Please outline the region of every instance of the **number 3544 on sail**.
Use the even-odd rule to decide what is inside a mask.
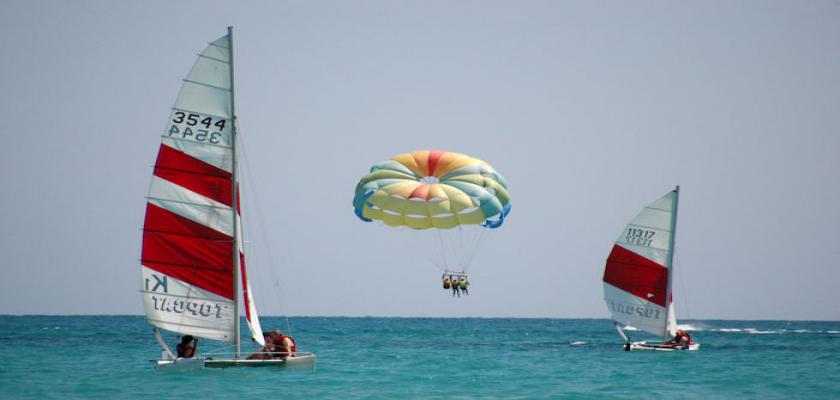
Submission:
[[[175,136],[187,140],[202,142],[207,142],[213,144],[228,144],[222,143],[223,133],[226,123],[226,119],[221,119],[215,120],[211,117],[193,113],[187,113],[178,111],[173,114],[172,124],[167,132],[169,137]]]

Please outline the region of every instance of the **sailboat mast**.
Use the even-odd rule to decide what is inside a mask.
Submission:
[[[678,210],[679,196],[679,185],[677,185],[674,190],[674,194],[672,202],[672,214],[670,232],[669,248],[670,250],[667,261],[668,265],[668,273],[666,293],[666,326],[663,336],[665,340],[669,335],[668,328],[671,322],[667,320],[671,315],[672,303],[672,283],[674,272],[673,260],[675,251],[675,246],[676,226]]]
[[[232,210],[233,232],[232,254],[233,262],[234,307],[233,313],[234,333],[235,359],[240,358],[240,346],[241,342],[240,323],[240,309],[241,305],[240,282],[241,278],[240,273],[240,242],[238,210],[238,184],[236,140],[237,129],[235,108],[234,79],[233,27],[229,25],[228,30],[230,69],[229,67],[230,79],[231,129],[231,143],[232,159],[231,163],[232,171]]]

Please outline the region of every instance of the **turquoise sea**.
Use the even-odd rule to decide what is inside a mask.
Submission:
[[[423,399],[519,398],[524,399],[587,398],[840,398],[840,322],[683,320],[702,347],[697,352],[623,352],[619,338],[608,319],[360,318],[322,317],[263,318],[264,328],[289,326],[302,351],[313,351],[319,355],[317,373],[261,369],[207,370],[177,373],[156,371],[149,361],[161,353],[142,316],[0,316],[0,349],[5,360],[0,365],[0,399],[126,398],[159,399],[165,398],[360,399],[372,398]],[[170,334],[166,340],[174,344],[176,337]],[[208,340],[200,346],[214,348]]]

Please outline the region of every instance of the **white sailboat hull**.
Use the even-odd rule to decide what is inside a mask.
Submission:
[[[158,369],[183,371],[188,370],[197,370],[205,368],[268,367],[281,368],[285,370],[306,370],[314,372],[316,367],[316,355],[309,353],[285,359],[252,360],[244,359],[199,357],[191,358],[180,358],[173,360],[156,360],[155,364]]]
[[[659,343],[649,343],[645,341],[635,342],[629,344],[629,349],[626,348],[627,344],[625,344],[625,350],[642,350],[663,351],[694,351],[699,349],[700,344],[695,343],[690,345],[686,348],[681,346],[667,345]]]
[[[204,369],[205,357],[195,357],[193,358],[178,358],[174,360],[167,359],[161,360],[154,360],[155,366],[159,369],[164,369],[168,371],[183,371]]]

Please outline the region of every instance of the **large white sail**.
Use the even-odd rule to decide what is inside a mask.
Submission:
[[[625,228],[616,241],[606,263],[604,275],[604,297],[613,319],[618,323],[630,325],[644,331],[664,338],[673,336],[676,330],[676,321],[671,299],[670,283],[671,263],[673,251],[672,231],[675,224],[676,201],[678,193],[674,190],[645,207]]]
[[[254,339],[262,343],[262,335],[245,272],[244,256],[240,245],[234,245],[234,229],[241,230],[233,213],[240,210],[234,204],[233,186],[234,160],[230,36],[226,35],[209,44],[201,53],[183,83],[164,132],[150,187],[143,233],[142,266],[143,285],[141,290],[148,321],[156,327],[184,334],[236,342],[235,291],[244,289],[249,323]],[[234,246],[238,247],[243,288],[237,288],[234,276]]]

